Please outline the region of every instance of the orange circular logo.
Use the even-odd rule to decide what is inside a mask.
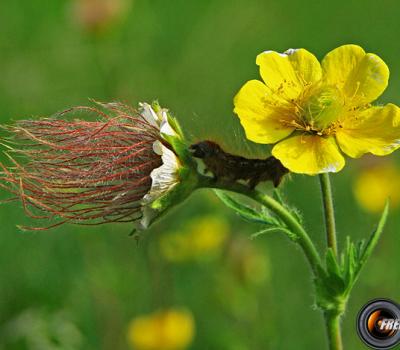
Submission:
[[[364,305],[359,314],[357,320],[357,330],[360,337],[364,342],[365,344],[374,349],[390,349],[400,343],[400,306],[391,300],[387,299],[375,299]]]

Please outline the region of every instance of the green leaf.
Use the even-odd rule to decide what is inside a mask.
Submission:
[[[254,223],[258,223],[273,226],[278,226],[278,227],[282,226],[281,222],[267,212],[263,211],[264,212],[259,212],[245,204],[240,202],[227,194],[221,190],[213,190],[216,194],[222,201],[226,205],[233,210],[243,218],[249,221]]]
[[[389,206],[387,202],[379,221],[377,227],[370,237],[367,244],[362,240],[356,243],[351,242],[349,235],[346,239],[346,245],[343,253],[341,257],[341,271],[346,288],[345,294],[349,294],[357,279],[363,266],[364,266],[377,244],[382,232],[387,219]]]
[[[328,248],[325,259],[326,259],[326,269],[327,275],[325,279],[325,284],[328,291],[334,296],[342,294],[346,288],[346,284],[343,278],[342,271],[332,248]]]
[[[358,263],[358,267],[356,273],[356,278],[360,272],[362,268],[365,264],[375,248],[383,231],[384,227],[386,223],[389,211],[389,202],[388,200],[379,220],[377,227],[371,235],[364,249],[358,253],[360,254]]]
[[[344,252],[342,255],[342,275],[345,282],[348,290],[350,290],[354,283],[354,278],[358,265],[357,250],[355,246],[351,241],[350,237],[348,235],[346,238],[346,244]]]
[[[298,238],[298,236],[294,233],[287,229],[282,227],[271,227],[273,228],[268,228],[257,232],[251,235],[251,238],[252,240],[262,235],[271,233],[276,232],[281,232],[288,236],[292,241],[296,241]]]
[[[360,240],[357,244],[356,248],[355,246],[356,258],[358,262],[361,259],[362,253],[364,249],[365,245],[365,240]]]
[[[332,248],[328,248],[326,254],[326,266],[328,274],[334,274],[340,277],[342,276],[341,271],[341,269],[337,261],[337,259]]]
[[[316,291],[316,303],[318,307],[325,311],[332,311],[336,312],[342,309],[347,300],[347,285],[343,278],[341,271],[341,268],[331,248],[328,248],[326,255],[326,268],[325,272],[321,274],[314,280]]]

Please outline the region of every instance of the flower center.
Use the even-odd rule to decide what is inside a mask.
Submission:
[[[312,89],[306,98],[302,108],[300,118],[304,123],[310,127],[310,130],[319,131],[324,134],[326,129],[332,128],[333,124],[343,112],[345,106],[344,97],[335,86],[325,86]]]

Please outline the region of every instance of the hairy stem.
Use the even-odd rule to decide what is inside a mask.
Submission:
[[[325,322],[328,338],[329,346],[329,350],[343,350],[343,346],[342,341],[340,325],[340,315],[335,313],[325,312],[324,314]]]
[[[326,272],[322,264],[320,256],[314,244],[306,231],[299,221],[294,217],[290,211],[273,198],[258,191],[250,189],[246,186],[235,183],[227,183],[221,182],[202,176],[199,180],[199,187],[215,188],[242,194],[256,201],[268,209],[281,219],[281,220],[287,227],[291,231],[298,237],[297,242],[302,249],[312,269],[315,278],[318,279],[325,276]],[[328,240],[328,246],[332,248],[333,252],[337,256],[337,248],[335,224],[332,193],[329,177],[327,174],[320,175],[321,187],[325,216],[326,228]],[[323,312],[325,320],[329,346],[329,350],[343,350],[340,323],[342,312],[338,310],[326,310]]]
[[[251,191],[247,195],[266,207],[280,217],[282,221],[286,224],[288,228],[294,232],[299,238],[298,242],[306,256],[315,275],[318,276],[318,275],[322,268],[320,257],[312,241],[307,233],[302,226],[291,213],[278,202],[271,197],[263,194],[257,191]]]
[[[328,173],[324,173],[319,175],[321,190],[323,204],[327,239],[327,246],[332,249],[332,251],[337,258],[338,254],[335,218],[334,212],[333,199],[330,177]],[[328,337],[329,347],[330,350],[343,350],[341,330],[340,328],[341,312],[333,312],[325,311],[324,314],[326,328]]]
[[[250,189],[246,186],[235,183],[223,183],[214,181],[208,177],[203,177],[200,183],[200,187],[216,188],[242,194],[251,198],[267,208],[278,216],[292,232],[296,234],[298,238],[298,242],[302,249],[313,271],[315,276],[318,276],[323,269],[320,257],[312,241],[306,231],[293,215],[283,206],[273,198],[258,191]]]
[[[332,248],[334,255],[337,256],[338,254],[336,232],[335,218],[334,213],[333,198],[330,180],[328,173],[324,173],[319,175],[320,182],[321,188],[322,198],[324,209],[325,222],[328,247]]]

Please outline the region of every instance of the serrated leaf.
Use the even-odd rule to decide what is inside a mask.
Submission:
[[[348,263],[347,264],[347,268],[345,272],[345,280],[348,286],[350,287],[353,285],[354,279],[355,274],[358,267],[358,261],[356,257],[356,252],[355,247],[353,243],[350,243],[349,246],[347,254],[347,259]]]
[[[365,245],[365,240],[360,240],[354,245],[355,247],[355,257],[358,262],[361,259],[363,251],[364,251]]]
[[[324,310],[331,310],[336,308],[338,300],[343,300],[347,297],[343,294],[346,289],[346,286],[343,280],[338,275],[334,274],[327,274],[318,278],[315,280],[316,294],[316,301],[318,306]]]
[[[358,255],[358,250],[359,242],[356,246],[352,241],[348,235],[346,238],[346,243],[344,251],[341,257],[341,268],[343,279],[346,285],[346,293],[350,292],[350,291],[353,286],[355,282],[357,269],[359,264]]]
[[[335,297],[343,294],[347,286],[343,278],[341,266],[339,264],[334,252],[332,248],[328,248],[325,258],[326,268],[326,275],[323,279],[324,288],[326,293],[332,297]]]
[[[269,212],[262,211],[261,213],[252,208],[245,204],[240,202],[227,194],[223,191],[219,190],[213,190],[216,194],[222,201],[226,205],[230,208],[234,210],[239,215],[243,218],[251,222],[256,223],[264,224],[265,225],[276,226],[280,227],[281,225],[280,221],[275,218],[269,214]]]
[[[325,283],[328,291],[331,295],[332,296],[341,296],[343,295],[345,291],[347,286],[343,279],[339,276],[335,274],[331,274],[327,279]]]
[[[344,274],[347,269],[348,263],[348,258],[349,244],[351,243],[350,238],[348,235],[346,238],[346,244],[344,248],[344,250],[341,255],[341,264],[342,274]]]
[[[339,276],[340,279],[342,276],[340,267],[337,261],[337,259],[334,253],[332,248],[328,248],[328,249],[326,253],[326,266],[328,274],[334,274],[338,276]]]
[[[352,237],[348,236],[346,238],[346,246],[344,254],[345,258],[344,257],[345,263],[344,265],[345,271],[348,271],[350,268],[352,257],[354,251],[353,246],[354,245],[351,240],[351,238]]]

